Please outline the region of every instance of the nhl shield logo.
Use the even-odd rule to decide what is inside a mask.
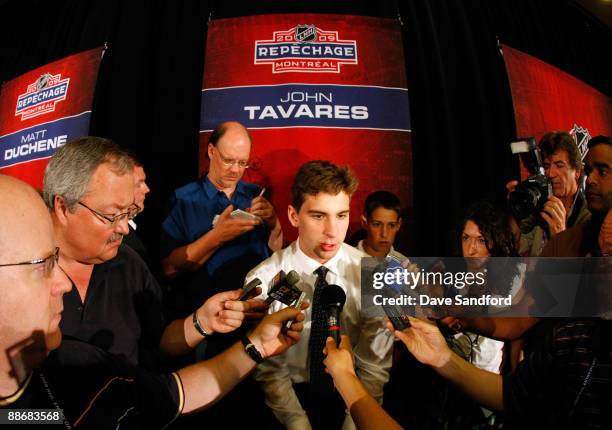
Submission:
[[[52,77],[50,73],[45,73],[38,78],[36,82],[36,90],[39,91],[45,88],[49,85],[49,81]]]
[[[307,42],[313,42],[316,38],[316,27],[313,25],[298,25],[296,28],[295,37],[296,41],[304,43]]]
[[[573,128],[568,133],[573,137],[580,152],[582,160],[584,159],[588,150],[588,141],[592,138],[587,128],[574,124]]]

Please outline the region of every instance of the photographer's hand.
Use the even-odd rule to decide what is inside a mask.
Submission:
[[[551,195],[545,204],[543,210],[540,214],[541,216],[546,222],[548,224],[551,237],[553,237],[566,229],[566,219],[567,213],[562,201],[558,198],[552,195]]]

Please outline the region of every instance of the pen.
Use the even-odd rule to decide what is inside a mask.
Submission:
[[[264,186],[261,191],[262,192],[260,192],[258,197],[264,196],[263,195],[266,189]]]

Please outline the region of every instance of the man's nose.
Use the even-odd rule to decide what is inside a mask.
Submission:
[[[115,227],[115,232],[125,235],[129,234],[129,226],[128,221],[129,221],[127,216],[125,216],[120,219],[121,220],[117,220]]]
[[[57,261],[51,274],[51,281],[52,283],[51,290],[54,295],[62,295],[70,291],[72,287],[72,283],[66,273],[61,268]]]
[[[382,239],[386,238],[388,231],[388,227],[383,225],[380,230],[380,235]]]
[[[595,169],[588,174],[586,178],[586,182],[588,185],[592,185],[597,183],[597,178]]]
[[[325,223],[324,234],[329,237],[335,237],[337,234],[338,229],[336,220],[330,218],[328,219],[327,219]]]

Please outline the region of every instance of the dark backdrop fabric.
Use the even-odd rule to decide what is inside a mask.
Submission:
[[[569,0],[474,0],[332,1],[250,2],[246,7],[233,2],[81,0],[52,1],[30,0],[0,0],[0,81],[5,81],[58,58],[108,43],[108,50],[101,65],[91,119],[91,133],[111,138],[141,155],[151,188],[146,210],[138,219],[139,233],[153,252],[152,260],[157,260],[160,225],[165,214],[167,198],[172,190],[196,178],[198,170],[198,139],[200,94],[206,38],[206,22],[211,19],[263,13],[320,12],[401,18],[411,110],[414,177],[414,212],[407,215],[408,240],[398,248],[410,255],[443,255],[448,253],[450,232],[466,203],[479,198],[504,199],[504,182],[518,175],[518,165],[509,152],[508,144],[515,134],[514,116],[505,69],[497,46],[498,40],[564,70],[609,96],[612,90],[606,59],[612,45],[612,31]],[[285,208],[277,208],[284,217]]]

